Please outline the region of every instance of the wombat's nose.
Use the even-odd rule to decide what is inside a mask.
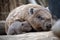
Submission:
[[[50,29],[52,26],[51,24],[48,24],[46,27]]]

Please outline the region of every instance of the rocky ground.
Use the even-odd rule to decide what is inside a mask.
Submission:
[[[54,36],[52,32],[51,31],[49,32],[39,32],[29,33],[16,35],[4,35],[0,36],[0,40],[60,40],[58,37]]]
[[[16,35],[6,35],[5,32],[4,28],[5,24],[5,21],[0,21],[0,40],[60,40],[60,38],[59,38],[52,33],[52,31],[46,32],[35,32],[22,34]]]

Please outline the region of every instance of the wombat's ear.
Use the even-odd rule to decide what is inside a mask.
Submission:
[[[36,13],[37,9],[31,8],[29,10],[29,14],[31,14],[31,15],[35,13]]]
[[[31,14],[31,15],[37,12],[38,10],[39,9],[31,8],[29,10],[29,14]]]
[[[33,14],[34,13],[34,9],[32,8],[29,9],[29,14]]]

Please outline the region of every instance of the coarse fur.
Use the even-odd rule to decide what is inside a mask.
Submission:
[[[12,23],[9,27],[7,33],[7,35],[14,35],[19,34],[26,33],[32,30],[31,25],[26,21],[22,22],[16,21]]]
[[[49,11],[47,10],[43,7],[39,5],[35,4],[26,4],[28,5],[23,5],[16,8],[12,11],[11,11],[6,19],[5,30],[7,34],[7,31],[10,26],[15,20],[19,20],[21,22],[28,21],[29,24],[30,22],[30,24],[34,30],[40,31],[43,30],[49,30],[51,28],[52,22],[52,17]]]

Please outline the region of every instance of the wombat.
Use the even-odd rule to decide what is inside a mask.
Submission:
[[[31,25],[26,21],[22,22],[16,21],[12,23],[9,27],[7,33],[7,35],[14,35],[19,34],[26,33],[32,30]]]
[[[26,4],[28,5],[23,5],[16,8],[12,11],[11,11],[6,19],[5,29],[6,33],[7,31],[10,26],[15,20],[19,20],[20,22],[27,21],[29,24],[30,22],[30,24],[34,30],[38,31],[45,30],[50,30],[52,23],[52,17],[49,11],[43,7],[39,5],[35,4]]]

